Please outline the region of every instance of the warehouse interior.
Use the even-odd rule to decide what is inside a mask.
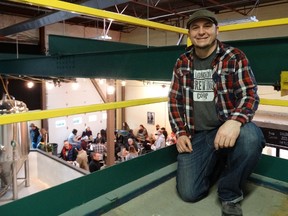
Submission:
[[[288,70],[287,60],[288,44],[287,12],[288,1],[210,1],[174,1],[170,0],[130,1],[103,1],[99,0],[77,1],[17,1],[1,1],[0,52],[0,74],[10,89],[16,89],[20,82],[25,83],[31,81],[38,85],[38,104],[30,106],[38,113],[37,117],[29,117],[29,123],[34,122],[50,130],[52,142],[58,142],[60,150],[64,136],[58,135],[55,125],[65,117],[55,115],[50,118],[38,119],[46,110],[98,104],[104,104],[110,100],[105,89],[112,80],[118,92],[112,102],[158,97],[166,97],[173,65],[178,55],[185,50],[187,39],[186,21],[191,13],[201,8],[205,8],[215,12],[224,25],[220,27],[220,39],[243,49],[251,61],[259,86],[259,93],[263,101],[259,108],[259,115],[254,120],[260,125],[274,129],[283,134],[287,129],[287,112],[285,87],[281,89],[281,72]],[[119,182],[105,187],[101,191],[95,184],[90,188],[99,192],[93,193],[81,187],[87,196],[81,195],[78,201],[73,201],[69,207],[59,209],[60,204],[47,211],[47,215],[79,215],[84,212],[96,215],[106,212],[107,215],[120,215],[124,212],[128,215],[134,215],[135,208],[142,209],[138,202],[144,202],[137,194],[143,194],[144,199],[151,199],[151,196],[161,197],[163,188],[173,194],[174,190],[165,188],[174,184],[175,166],[175,159],[165,159],[159,165],[159,158],[168,157],[175,158],[175,151],[172,147],[128,162],[91,175],[81,173],[79,177],[67,180],[54,187],[44,187],[47,191],[25,199],[20,199],[1,206],[0,211],[9,212],[13,206],[25,209],[25,204],[40,199],[49,199],[61,191],[66,191],[68,187],[92,183],[97,178],[104,183],[109,175],[116,179],[121,173],[133,168],[142,167],[145,161],[154,160],[158,165],[131,177],[121,175]],[[274,156],[264,159],[258,169],[258,174],[269,179],[255,175],[249,190],[260,190],[255,200],[273,194],[273,200],[263,208],[253,212],[253,204],[246,205],[246,211],[254,215],[267,211],[267,215],[284,215],[287,208],[287,174],[275,171],[275,164],[284,169],[287,162],[287,145],[276,143],[271,138],[271,145],[266,154]],[[158,118],[159,123],[171,130],[165,113],[166,101],[157,104],[134,107],[126,107],[124,112],[117,111],[115,125],[115,129],[120,129],[124,120],[133,128],[137,128],[140,123],[146,122],[146,113],[152,111]],[[88,125],[93,125],[96,132],[107,126],[106,117],[101,120],[103,110],[90,113],[98,118],[95,123],[88,122],[90,112],[84,111],[64,118],[67,126],[63,128],[65,134],[75,126],[80,131]],[[148,211],[139,211],[137,215],[169,215],[166,210],[151,204]],[[196,207],[195,216],[198,210],[209,215],[218,204],[213,200],[214,205],[209,210],[207,202]],[[75,93],[71,88],[74,81],[87,88],[78,90],[80,100],[73,100]],[[227,30],[224,26],[234,26],[235,22],[244,25],[237,30]],[[259,181],[266,186],[274,183],[272,190],[253,184]],[[84,121],[79,125],[72,124],[74,118],[80,118]],[[259,27],[250,27],[246,19],[252,19],[252,23],[258,23]],[[274,171],[264,172],[262,166],[268,166]],[[53,83],[54,87],[51,91],[47,89],[48,83]],[[112,12],[115,19],[104,18]],[[177,201],[177,208],[183,207],[183,203]],[[149,130],[153,130],[156,125],[147,125]],[[98,83],[103,80],[108,84],[102,86]],[[21,95],[17,92],[13,92],[18,100]],[[127,204],[114,210],[110,210],[127,202]],[[156,187],[158,193],[148,190]],[[85,10],[87,6],[98,10]],[[35,152],[31,152],[29,157],[35,157]],[[134,181],[142,187],[133,186]],[[86,98],[87,92],[94,92]],[[122,81],[126,82],[125,86],[120,85]],[[139,111],[145,114],[139,117]],[[278,24],[271,24],[274,19]],[[131,192],[125,187],[132,187]],[[85,8],[77,8],[81,4]],[[277,207],[271,209],[270,204]],[[73,9],[85,12],[71,11]],[[159,67],[158,61],[163,62]],[[161,203],[162,207],[168,203]],[[194,209],[188,207],[190,212]]]

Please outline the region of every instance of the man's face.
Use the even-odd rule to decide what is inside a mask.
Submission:
[[[93,159],[97,161],[99,161],[101,158],[101,154],[97,153],[93,155]]]
[[[188,33],[189,33],[189,37],[196,49],[208,49],[214,46],[215,44],[215,43],[219,30],[218,32],[218,27],[212,22],[208,20],[204,19],[198,19],[191,23]]]
[[[129,138],[128,140],[128,144],[131,145],[133,144],[133,140]]]
[[[64,142],[64,147],[67,149],[69,149],[69,142],[65,141],[67,142]]]

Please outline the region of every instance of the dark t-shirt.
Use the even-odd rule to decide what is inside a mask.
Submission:
[[[204,130],[209,130],[213,129],[217,127],[221,124],[217,116],[216,108],[214,100],[214,89],[213,91],[214,82],[212,78],[212,69],[211,64],[216,54],[215,50],[210,56],[204,59],[201,59],[194,55],[193,69],[194,83],[193,95],[194,109],[194,116],[195,130],[199,131]]]

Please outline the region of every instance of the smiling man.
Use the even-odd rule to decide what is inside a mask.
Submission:
[[[262,132],[255,124],[251,122],[259,103],[259,97],[257,93],[257,84],[247,58],[241,50],[222,43],[217,38],[219,32],[217,19],[214,13],[207,10],[199,10],[190,16],[187,25],[189,36],[192,42],[192,46],[188,47],[187,51],[177,59],[173,72],[168,101],[169,111],[169,118],[172,130],[177,131],[177,141],[176,146],[179,153],[177,158],[178,162],[176,185],[180,197],[185,201],[196,202],[208,195],[209,190],[213,183],[218,179],[218,196],[222,206],[222,216],[242,216],[240,202],[243,198],[242,190],[246,180],[255,167],[261,155],[265,142]]]

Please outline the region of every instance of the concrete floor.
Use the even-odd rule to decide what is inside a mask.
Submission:
[[[28,187],[26,187],[24,182],[23,180],[19,180],[17,181],[18,185],[18,199],[20,199],[27,196],[44,190],[50,187],[45,183],[36,178],[30,178],[30,186]],[[12,202],[14,201],[13,196],[13,190],[11,186],[6,193],[0,199],[0,206],[10,202]]]
[[[181,200],[177,195],[175,188],[175,178],[173,178],[151,190],[104,214],[104,216],[182,216],[221,216],[221,210],[217,197],[217,188],[213,187],[208,197],[196,203],[188,203]],[[243,215],[248,216],[288,216],[288,195],[283,193],[250,183],[248,183],[245,192],[245,198],[242,202]]]

